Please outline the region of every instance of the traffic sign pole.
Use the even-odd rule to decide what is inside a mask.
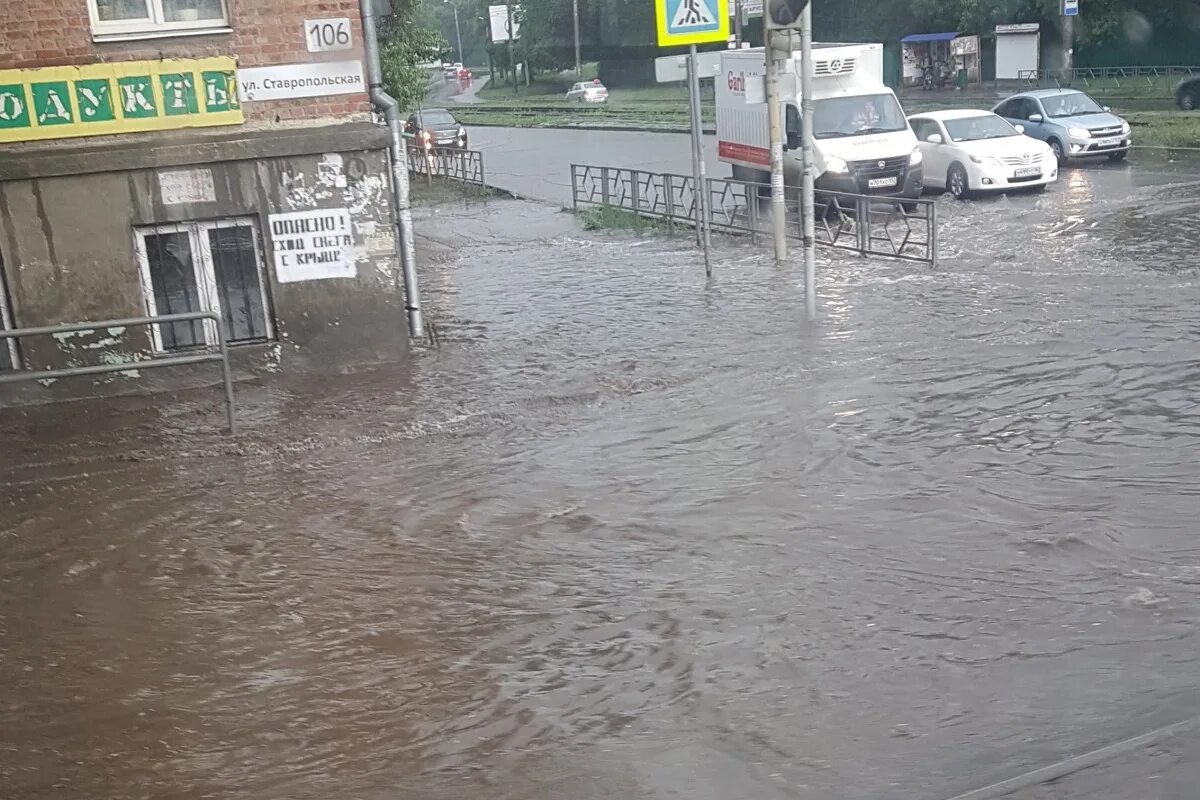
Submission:
[[[693,169],[695,185],[694,202],[696,225],[703,251],[706,277],[711,278],[712,273],[710,256],[711,238],[709,223],[707,178],[703,142],[699,79],[699,68],[696,45],[690,45],[688,65],[689,89],[689,100],[693,149]]]
[[[699,83],[699,65],[696,44],[727,42],[729,34],[729,0],[655,0],[657,40],[660,47],[689,46],[689,55],[687,61],[693,161],[694,205],[699,242],[703,246],[706,275],[711,278],[709,201],[702,132],[702,122]]]

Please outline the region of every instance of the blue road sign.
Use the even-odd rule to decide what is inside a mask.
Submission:
[[[1063,16],[1075,16],[1079,15],[1079,0],[1063,0]]]

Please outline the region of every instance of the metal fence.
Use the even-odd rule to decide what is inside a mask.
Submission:
[[[936,264],[938,258],[936,202],[833,192],[816,191],[816,244],[859,253]],[[646,217],[693,225],[695,220],[695,180],[690,176],[601,166],[571,165],[573,207],[612,207]],[[710,177],[707,182],[712,230],[754,236],[766,232],[770,217],[768,184]],[[800,187],[787,187],[790,202],[786,228],[789,238],[801,239],[801,219],[797,207]]]
[[[151,359],[43,370],[16,369],[0,373],[0,384],[50,380],[67,377],[106,374],[193,364],[220,362],[222,366],[227,423],[230,433],[235,432],[233,385],[224,324],[217,312],[190,312],[168,315],[65,324],[54,326],[0,330],[0,345],[32,336],[54,336],[59,334],[154,325],[203,320],[211,322],[218,335],[218,350],[188,351],[177,354],[161,354]]]
[[[1113,88],[1138,89],[1174,89],[1179,82],[1187,78],[1200,75],[1200,66],[1128,66],[1123,67],[1029,70],[1018,72],[1018,79],[1030,87],[1056,86],[1081,87],[1091,89]]]
[[[436,178],[480,185],[485,185],[485,176],[483,156],[481,151],[452,148],[435,148],[427,149],[410,145],[408,149],[408,166],[411,173],[432,180]]]

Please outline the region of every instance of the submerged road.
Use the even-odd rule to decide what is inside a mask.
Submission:
[[[941,267],[822,257],[819,319],[806,320],[800,276],[740,240],[719,238],[710,285],[688,240],[588,234],[544,204],[505,201],[418,211],[427,310],[443,340],[402,369],[239,386],[243,434],[224,438],[213,393],[24,411],[0,408],[0,798],[154,798],[610,800],[944,800],[1200,714],[1200,582],[1197,323],[1200,186],[1184,168],[1162,165],[1071,170],[1048,195],[963,203],[943,199],[945,259]],[[1192,800],[1198,776],[1192,733],[1136,750],[1050,785],[1020,788],[1016,800]],[[528,175],[528,163],[617,158],[619,146],[583,136],[565,153],[545,137],[487,145],[489,172]]]

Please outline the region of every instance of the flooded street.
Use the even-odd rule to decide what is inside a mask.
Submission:
[[[0,798],[157,798],[583,800],[837,798],[841,800],[941,800],[1200,713],[1200,606],[1198,338],[1200,194],[1196,163],[1150,154],[1133,165],[1072,168],[1046,195],[941,204],[944,260],[940,268],[821,254],[819,318],[806,319],[799,267],[776,268],[760,246],[720,237],[710,286],[691,241],[584,232],[552,207],[510,200],[422,211],[416,224],[428,253],[421,289],[443,340],[403,369],[238,386],[242,435],[223,437],[216,390],[188,394],[175,406],[140,400],[0,412]],[[1138,776],[1160,774],[1136,752],[1106,769],[1016,797],[1162,798]],[[1195,789],[1195,742],[1175,740],[1156,756],[1172,763],[1171,792]],[[512,149],[488,174],[523,173]]]

